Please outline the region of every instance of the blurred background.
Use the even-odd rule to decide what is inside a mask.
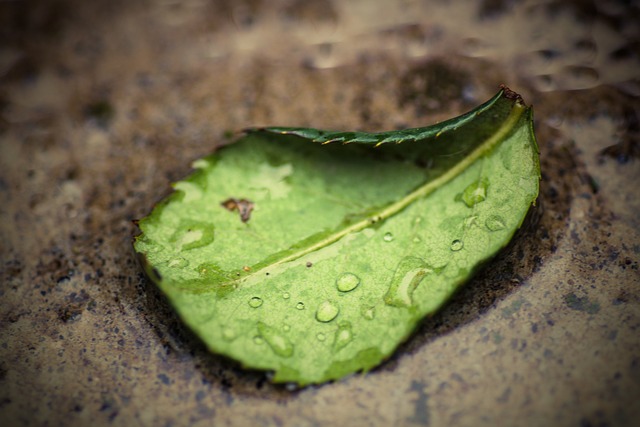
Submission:
[[[60,425],[235,425],[318,426],[324,425],[489,426],[632,426],[639,420],[640,376],[640,166],[640,4],[631,0],[483,0],[433,1],[319,0],[154,1],[0,0],[0,425]],[[130,240],[137,231],[131,220],[147,215],[154,203],[170,192],[170,183],[188,174],[192,161],[235,139],[238,130],[249,126],[278,125],[378,131],[426,125],[463,112],[491,97],[503,82],[533,105],[542,167],[541,197],[530,222],[503,254],[466,286],[442,312],[427,320],[390,360],[372,372],[325,385],[298,390],[271,384],[264,373],[247,371],[211,353],[184,328],[136,263]]]

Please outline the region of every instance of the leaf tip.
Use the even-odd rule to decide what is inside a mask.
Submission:
[[[525,103],[521,95],[516,92],[512,90],[504,84],[500,84],[500,88],[503,92],[505,98],[523,103],[524,105]]]

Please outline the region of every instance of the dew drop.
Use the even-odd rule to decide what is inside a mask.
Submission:
[[[337,289],[342,292],[348,292],[354,290],[360,283],[360,278],[356,275],[352,273],[346,272],[339,276],[336,282]]]
[[[321,322],[329,322],[336,318],[339,312],[339,307],[332,302],[327,300],[320,304],[317,310],[316,315],[316,319]]]
[[[363,306],[361,309],[361,313],[363,317],[367,320],[373,320],[375,317],[375,307],[373,306]]]
[[[317,339],[322,342],[323,340],[324,342],[326,338],[325,334],[320,332],[316,336]]]
[[[333,348],[334,352],[339,351],[348,345],[353,339],[353,335],[352,330],[351,323],[347,322],[344,322],[340,324],[338,329],[335,334]]]
[[[434,270],[421,259],[416,257],[404,257],[399,263],[390,282],[388,290],[383,299],[387,305],[398,307],[410,307],[413,303],[412,296],[414,291],[427,274],[432,273]]]
[[[186,267],[189,265],[189,261],[187,259],[180,257],[169,260],[167,263],[168,267],[175,268],[181,268]]]
[[[257,336],[253,338],[253,342],[257,345],[262,345],[264,343],[264,339],[262,337],[258,336]]]
[[[224,340],[229,341],[231,341],[235,339],[236,338],[236,334],[234,330],[228,327],[225,327],[222,332],[222,336]]]
[[[257,297],[252,297],[249,301],[249,306],[252,308],[257,308],[259,307],[263,304],[263,300],[261,298]]]
[[[466,218],[465,217],[464,224],[465,228],[469,228],[475,224],[478,217],[477,215],[473,215]]]
[[[282,295],[282,298],[285,299],[285,300],[290,298],[290,294],[288,292],[284,292]]]
[[[273,328],[262,322],[258,322],[258,330],[261,336],[267,343],[271,349],[276,355],[287,358],[292,356],[294,351],[294,346],[291,341],[274,328]]]
[[[464,245],[463,241],[456,239],[451,244],[450,249],[453,251],[458,251],[462,249]]]
[[[506,226],[504,221],[502,217],[497,215],[490,215],[485,222],[486,227],[491,231],[496,231],[504,229]]]
[[[383,239],[386,242],[390,242],[394,240],[394,236],[389,232],[388,232],[384,234]]]
[[[300,310],[304,310],[305,306],[303,302],[298,302],[296,305],[296,309]]]
[[[473,207],[477,204],[482,202],[486,199],[487,195],[487,190],[489,183],[487,178],[482,178],[472,183],[466,187],[461,196],[461,198],[468,207]]]

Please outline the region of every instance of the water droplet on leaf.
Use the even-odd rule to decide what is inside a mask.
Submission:
[[[222,337],[227,341],[231,341],[236,338],[236,334],[234,330],[228,327],[225,327],[222,332]]]
[[[487,196],[487,190],[489,183],[487,178],[481,178],[473,183],[466,187],[461,196],[461,198],[468,207],[472,207],[479,203],[484,201]]]
[[[171,260],[167,262],[168,267],[175,268],[181,268],[186,267],[189,265],[189,261],[187,259],[180,257],[172,259]]]
[[[299,301],[296,305],[296,309],[301,310],[303,310],[305,307],[304,303],[300,302]]]
[[[352,328],[351,323],[347,322],[342,322],[339,327],[335,334],[333,348],[335,352],[339,351],[346,346],[352,341],[353,337]]]
[[[394,236],[389,232],[388,232],[384,234],[383,239],[386,242],[390,242],[394,240]]]
[[[317,310],[316,315],[316,319],[321,322],[329,322],[336,318],[339,312],[339,308],[336,304],[332,302],[327,300],[320,304]]]
[[[316,336],[319,341],[325,341],[326,337],[325,334],[320,332]]]
[[[258,336],[257,336],[253,338],[254,343],[257,345],[262,345],[264,343],[264,339],[262,337]]]
[[[464,226],[465,228],[469,228],[476,223],[476,221],[478,217],[477,215],[473,215],[466,218],[465,218],[464,222]]]
[[[287,358],[292,356],[294,351],[294,346],[290,340],[281,334],[275,329],[262,322],[258,322],[258,329],[260,336],[264,339],[275,354]]]
[[[497,215],[490,215],[485,222],[486,227],[491,231],[496,231],[504,229],[506,225],[502,217]]]
[[[411,306],[413,302],[412,297],[414,291],[427,274],[434,270],[421,259],[416,257],[405,257],[399,263],[390,282],[388,290],[384,297],[385,304],[397,307],[407,307]]]
[[[261,306],[263,304],[263,300],[261,298],[257,297],[254,297],[249,300],[249,306],[253,308],[257,308]]]
[[[458,251],[462,249],[464,245],[463,241],[456,239],[451,244],[450,249],[453,251]]]
[[[283,299],[288,299],[290,298],[290,294],[288,292],[284,292],[282,295]]]
[[[361,309],[361,313],[363,317],[367,320],[373,320],[375,317],[375,307],[371,306],[363,306]]]
[[[342,292],[348,292],[354,290],[360,283],[360,278],[356,275],[352,273],[347,272],[340,275],[336,281],[336,285],[338,290]]]

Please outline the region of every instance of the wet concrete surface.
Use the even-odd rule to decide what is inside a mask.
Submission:
[[[628,2],[482,1],[434,2],[332,1],[84,1],[0,2],[0,366],[0,424],[5,425],[369,425],[487,425],[632,426],[640,416],[640,218],[638,141],[640,132],[639,8]],[[421,126],[462,112],[490,97],[503,82],[534,104],[543,175],[538,206],[510,246],[376,371],[299,391],[272,385],[264,373],[246,371],[211,353],[181,324],[154,286],[143,277],[130,244],[136,229],[131,221],[147,214],[154,203],[170,192],[170,183],[188,174],[192,161],[233,140],[234,132],[247,126],[278,125],[374,130]]]

